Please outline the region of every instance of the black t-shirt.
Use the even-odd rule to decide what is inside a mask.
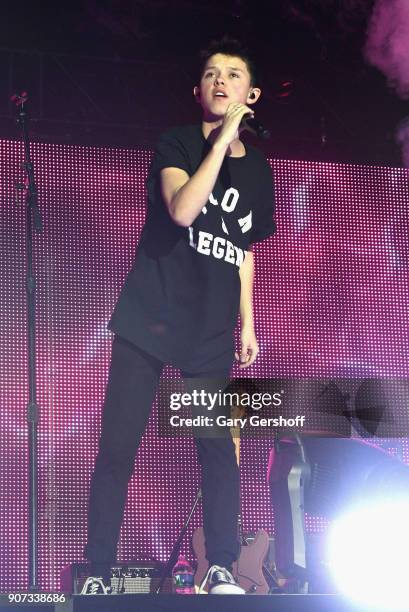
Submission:
[[[256,149],[246,144],[246,155],[240,158],[226,157],[209,200],[191,226],[185,229],[173,222],[161,195],[160,170],[166,167],[182,168],[192,177],[211,147],[202,134],[201,125],[189,125],[170,129],[160,137],[147,180],[148,203],[147,214],[133,265],[127,277],[109,324],[111,330],[164,362],[193,373],[206,372],[231,367],[234,356],[234,331],[239,310],[240,294],[239,268],[251,243],[262,241],[276,231],[273,217],[274,198],[271,168],[264,156]]]

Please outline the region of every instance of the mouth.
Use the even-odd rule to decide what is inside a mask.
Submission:
[[[225,98],[229,97],[224,93],[225,92],[219,91],[214,94],[213,95],[214,98]]]

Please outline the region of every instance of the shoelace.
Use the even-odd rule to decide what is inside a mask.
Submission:
[[[227,570],[226,569],[216,565],[211,565],[213,566],[210,566],[206,574],[201,583],[199,590],[199,594],[201,594],[204,592],[204,588],[210,576],[212,576],[215,572],[219,571],[223,574],[225,574],[229,579],[229,583],[230,581],[230,576]]]
[[[99,578],[89,577],[84,584],[83,588],[81,592],[85,594],[91,594],[92,595],[97,594],[98,590],[101,588],[104,595],[107,591],[109,587],[105,587],[104,582],[103,584],[102,578]],[[89,587],[90,589],[89,593],[88,592]]]
[[[99,580],[98,582],[94,581],[92,581],[91,586],[91,594],[96,594],[101,586]]]

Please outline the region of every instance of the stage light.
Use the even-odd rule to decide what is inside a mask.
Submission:
[[[386,575],[387,564],[404,566],[403,557],[409,545],[409,528],[405,531],[405,513],[409,517],[409,467],[383,450],[363,440],[303,434],[282,437],[270,454],[269,480],[276,527],[276,567],[285,578],[298,581],[300,587],[308,583],[309,592],[333,592],[337,591],[366,594],[371,598],[373,569],[368,570],[367,558],[380,565],[382,576]],[[346,526],[337,539],[338,544],[331,547],[331,565],[339,563],[339,576],[343,576],[341,568],[345,568],[349,582],[345,579],[345,588],[335,584],[328,566],[328,556],[321,548],[329,534],[323,534],[321,541],[315,544],[307,537],[305,515],[325,517],[330,523],[349,516],[351,509],[360,509],[366,512],[365,519],[357,518]],[[381,581],[378,573],[375,582],[380,589],[385,584],[390,586],[390,594],[395,587],[396,576],[391,584],[393,572]],[[382,591],[374,599],[381,601]],[[398,562],[398,550],[402,557]],[[355,592],[352,584],[353,580],[356,585]],[[380,505],[380,499],[386,500]]]
[[[409,610],[408,589],[407,585],[408,573],[407,552],[409,548],[409,498],[385,502],[380,501],[351,509],[332,524],[329,530],[327,544],[327,562],[335,584],[341,593],[356,603],[365,606],[365,610],[371,609],[390,610]]]

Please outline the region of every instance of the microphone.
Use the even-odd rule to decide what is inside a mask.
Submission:
[[[241,121],[240,126],[246,129],[258,137],[265,140],[270,138],[271,136],[270,132],[255,118],[248,114],[243,117]]]

